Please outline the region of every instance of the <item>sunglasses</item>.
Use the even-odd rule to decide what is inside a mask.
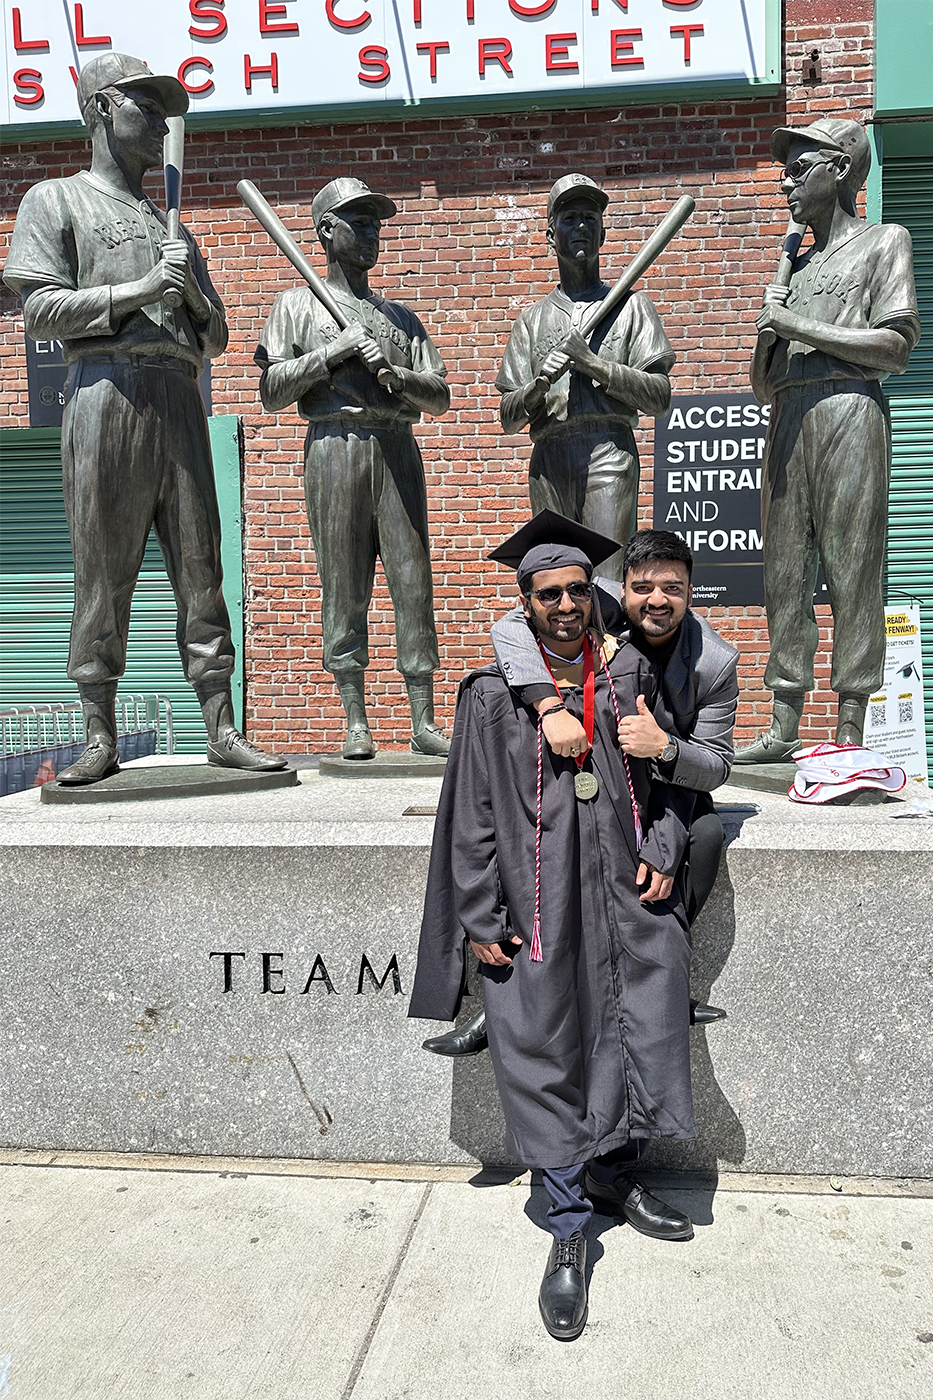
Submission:
[[[836,156],[803,156],[784,169],[782,180],[789,180],[795,184],[800,184],[805,180],[810,171],[820,165],[834,164]]]
[[[531,590],[531,596],[535,597],[538,602],[545,606],[551,606],[560,602],[565,593],[574,601],[581,601],[588,600],[590,596],[590,584],[582,582],[573,582],[565,588],[552,586]]]

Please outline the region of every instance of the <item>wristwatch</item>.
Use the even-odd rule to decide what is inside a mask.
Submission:
[[[678,754],[678,745],[676,740],[671,735],[667,735],[667,742],[657,757],[657,762],[669,762],[676,758]]]

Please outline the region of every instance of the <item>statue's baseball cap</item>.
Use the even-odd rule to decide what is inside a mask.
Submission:
[[[804,127],[780,127],[773,132],[770,141],[771,154],[775,160],[785,165],[791,144],[796,141],[806,143],[816,149],[822,149],[849,156],[851,160],[851,170],[846,183],[858,191],[864,183],[871,165],[871,148],[868,136],[863,126],[852,120],[826,118]]]
[[[89,103],[96,94],[111,86],[120,89],[130,86],[146,86],[153,89],[164,109],[166,116],[180,116],[188,112],[189,96],[177,78],[167,75],[154,75],[145,63],[135,57],[115,52],[108,52],[90,60],[81,70],[77,86],[77,99],[82,118]]]
[[[609,196],[591,179],[583,174],[571,173],[558,179],[549,192],[547,207],[547,215],[549,222],[561,206],[573,200],[584,198],[594,202],[602,213],[609,203]]]
[[[387,196],[373,192],[365,183],[354,177],[342,177],[332,181],[314,196],[311,207],[312,221],[316,230],[326,214],[355,206],[370,209],[381,221],[393,217],[397,212],[397,205]]]

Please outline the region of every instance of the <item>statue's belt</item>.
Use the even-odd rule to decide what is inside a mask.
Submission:
[[[782,397],[823,397],[839,394],[856,394],[877,397],[880,393],[879,381],[872,379],[855,379],[831,378],[779,386],[774,392],[775,399]]]
[[[90,364],[124,365],[136,368],[151,368],[181,373],[190,378],[196,379],[200,376],[197,367],[189,361],[172,356],[114,352],[112,353],[97,353],[80,356],[75,363]]]

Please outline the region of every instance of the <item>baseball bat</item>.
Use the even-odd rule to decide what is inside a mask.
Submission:
[[[275,212],[252,182],[244,179],[238,182],[237,190],[244,202],[274,242],[306,281],[313,294],[336,322],[340,329],[346,329],[352,322],[341,307]],[[376,378],[386,387],[385,381],[391,379],[391,371],[381,370]]]
[[[806,229],[806,224],[796,222],[792,215],[789,219],[777,270],[771,286],[784,290],[789,288],[795,260]],[[779,339],[775,331],[767,329],[760,333],[758,343],[763,350],[769,348]]]
[[[690,195],[683,195],[675,204],[639,250],[603,300],[592,307],[583,320],[579,332],[588,341],[597,328],[621,302],[636,282],[672,240],[695,210],[695,201]],[[553,377],[559,378],[569,366],[570,362],[567,357],[563,371]]]
[[[168,132],[164,139],[163,148],[167,235],[169,240],[177,240],[179,236],[180,211],[184,158],[185,123],[183,117],[166,117]],[[183,294],[175,290],[168,290],[163,295],[163,303],[170,308],[176,309],[183,304]]]
[[[635,283],[668,245],[680,230],[695,210],[696,202],[690,195],[683,195],[674,205],[655,230],[645,242],[620,276],[607,296],[589,312],[581,329],[583,336],[588,339],[599,325],[619,304]]]

